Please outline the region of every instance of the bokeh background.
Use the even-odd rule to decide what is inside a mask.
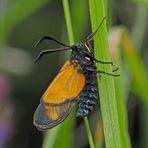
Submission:
[[[33,124],[33,115],[43,93],[62,65],[69,56],[68,52],[53,53],[45,56],[36,64],[33,63],[34,59],[42,49],[57,48],[60,46],[52,42],[46,41],[36,48],[33,47],[40,37],[44,35],[52,36],[58,40],[68,44],[67,32],[66,27],[62,3],[60,0],[0,0],[0,148],[40,148],[46,140],[44,141],[46,133],[38,131]],[[130,41],[140,60],[135,62],[142,64],[145,75],[147,74],[148,60],[148,4],[147,0],[113,0],[115,1],[106,0],[107,25],[109,32],[113,31],[117,32],[124,26],[129,33]],[[128,69],[128,61],[126,62],[123,55],[121,56],[123,67],[125,77],[124,84],[128,83],[128,87],[126,89],[126,100],[129,131],[132,147],[137,148],[144,148],[148,147],[148,96],[147,98],[148,85],[145,88],[145,92],[142,91],[138,82]],[[70,0],[70,7],[74,32],[75,40],[77,42],[83,41],[91,31],[88,1],[84,0]],[[66,143],[71,143],[71,147],[89,147],[87,136],[83,120],[75,119],[73,123],[75,130],[71,133],[67,133],[65,128],[61,133],[63,133],[58,137],[57,131],[51,130],[51,134],[48,140],[52,143],[50,147],[65,147]],[[98,147],[104,147],[103,127],[97,106],[89,118],[92,131],[94,138]],[[119,47],[122,42],[119,44],[114,41],[114,34],[109,34],[113,41],[109,43],[109,48],[113,47],[113,43]],[[141,69],[137,69],[136,74],[140,79],[141,75]],[[72,140],[70,141],[63,136],[72,134]],[[119,30],[113,28],[114,26],[118,26]],[[133,68],[136,63],[132,63]],[[147,81],[144,83],[148,84]]]

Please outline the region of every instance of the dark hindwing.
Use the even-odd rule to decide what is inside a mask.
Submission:
[[[72,102],[67,102],[60,105],[55,106],[57,105],[48,106],[46,105],[42,102],[41,103],[36,110],[36,111],[34,115],[34,125],[40,130],[45,130],[53,127],[64,121],[67,116],[68,116],[71,111],[72,106]]]

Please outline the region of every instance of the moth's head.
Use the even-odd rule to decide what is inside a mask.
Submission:
[[[90,65],[93,61],[94,60],[90,57],[93,56],[92,53],[92,52],[87,45],[83,43],[78,43],[80,44],[74,44],[72,47],[72,58],[77,61],[79,62],[77,63],[81,63],[86,65]]]
[[[75,44],[71,47],[73,51],[75,51],[79,53],[87,52],[91,52],[89,48],[86,44],[82,43],[77,43],[79,44]]]

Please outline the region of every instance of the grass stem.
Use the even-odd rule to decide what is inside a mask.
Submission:
[[[70,45],[74,44],[74,36],[72,26],[72,24],[70,12],[68,0],[63,0],[63,5],[65,17],[66,24],[67,28],[68,36],[70,44]],[[95,147],[94,144],[91,133],[89,126],[89,124],[87,118],[84,119],[87,132],[87,136],[88,136],[90,147],[93,148]]]

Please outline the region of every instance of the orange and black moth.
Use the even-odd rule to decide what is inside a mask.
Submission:
[[[106,74],[113,76],[119,76],[114,74],[109,73],[99,70],[97,70],[96,63],[97,62],[104,64],[112,64],[112,62],[104,62],[99,60],[94,57],[94,51],[91,42],[94,36],[97,32],[102,24],[105,18],[104,18],[95,32],[89,35],[84,43],[75,44],[71,46],[62,43],[50,37],[45,36],[38,41],[37,45],[42,41],[46,39],[54,41],[65,47],[62,48],[45,50],[40,53],[35,61],[37,62],[44,54],[53,52],[67,50],[71,49],[72,51],[71,55],[69,60],[65,62],[65,63],[57,75],[47,89],[41,98],[40,104],[36,110],[34,116],[34,124],[39,130],[43,130],[51,128],[55,126],[64,121],[71,111],[73,104],[78,104],[77,114],[76,116],[80,118],[85,118],[83,117],[88,116],[93,109],[99,97],[98,90],[97,73],[101,73]],[[115,71],[118,69],[114,70]]]

